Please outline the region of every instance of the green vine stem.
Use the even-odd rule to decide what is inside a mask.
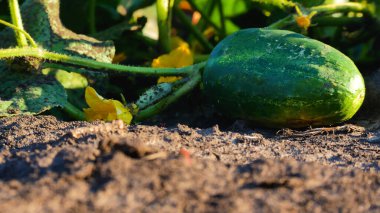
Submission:
[[[96,33],[96,0],[89,0],[89,10],[88,14],[89,20],[88,18],[89,22],[89,30],[90,34],[92,34]]]
[[[181,97],[189,92],[197,86],[201,81],[201,75],[199,71],[196,71],[193,76],[191,76],[189,80],[179,88],[172,93],[155,104],[145,109],[138,112],[134,117],[134,121],[138,122],[153,116],[159,113],[165,109],[171,104],[177,100]]]
[[[341,23],[349,24],[348,21],[357,21],[357,19],[347,19],[347,17],[331,17],[329,16],[322,19],[320,19],[320,17],[317,18],[317,16],[323,13],[324,14],[340,13],[349,12],[360,12],[364,14],[370,14],[370,12],[366,6],[366,5],[361,3],[347,2],[349,3],[333,4],[332,4],[317,6],[309,8],[309,11],[313,12],[317,12],[317,14],[313,20],[314,20],[316,24],[320,24],[316,21],[321,20],[321,25],[322,24],[326,24],[327,26],[327,22],[336,23],[338,23],[343,24]],[[291,14],[266,27],[268,29],[282,29],[291,26],[295,24],[294,14]]]
[[[11,18],[13,25],[17,27],[17,29],[24,30],[22,19],[18,2],[18,0],[8,0],[11,17]],[[28,46],[27,40],[26,39],[25,34],[21,33],[19,32],[21,31],[16,30],[15,33],[16,40],[19,47],[24,47]]]
[[[218,26],[210,19],[209,15],[206,15],[206,14],[203,10],[199,9],[199,7],[195,4],[194,0],[188,0],[188,2],[193,9],[193,10],[198,11],[201,15],[202,19],[208,24],[212,26],[220,35],[222,32],[219,26]]]
[[[75,106],[68,102],[67,102],[65,106],[63,107],[63,111],[64,111],[72,118],[76,120],[86,120],[85,114],[79,109]]]
[[[148,76],[181,76],[188,75],[192,72],[200,69],[205,66],[206,62],[204,62],[181,68],[161,68],[139,67],[99,62],[91,59],[87,59],[73,56],[50,52],[40,48],[23,47],[25,48],[18,48],[0,49],[0,59],[4,58],[4,59],[8,58],[28,56],[63,63],[94,69],[104,72],[111,73],[109,72],[123,73],[136,74],[140,74]]]
[[[225,22],[226,24],[225,17],[223,7],[223,5],[222,0],[217,0],[218,11],[219,13],[220,18],[220,22],[222,34],[221,33],[222,38],[226,36],[226,27]]]
[[[349,2],[345,3],[335,4],[322,5],[309,8],[311,9],[309,10],[314,11],[318,13],[329,13],[348,12],[359,12],[368,13],[370,12],[368,8],[365,4],[361,3]]]
[[[70,72],[74,72],[80,74],[85,74],[89,72],[91,72],[87,70],[82,68],[78,68],[77,66],[73,65],[72,66],[65,64],[61,64],[54,62],[47,62],[45,61],[42,65],[41,69],[45,69],[47,68],[60,70],[64,70]]]
[[[341,26],[345,26],[351,24],[362,24],[364,19],[363,17],[347,17],[341,16],[343,17],[337,17],[326,16],[322,17],[317,17],[313,18],[313,22],[318,24],[318,26],[336,26],[334,27]]]
[[[0,19],[0,24],[4,25],[8,27],[25,35],[26,38],[30,43],[32,47],[37,47],[37,45],[34,40],[30,35],[30,34],[25,31],[26,30],[21,29],[14,25],[10,23]]]
[[[209,54],[194,54],[194,63],[200,63],[208,60],[210,56]]]
[[[205,4],[202,9],[203,12],[202,19],[201,19],[199,24],[198,25],[199,29],[203,30],[207,29],[209,22],[205,20],[207,19],[205,17],[210,20],[211,20],[212,14],[214,10],[216,5],[216,1],[214,0],[208,0],[210,1],[206,1]],[[221,31],[220,27],[218,27],[214,29],[218,29],[218,33],[221,33]]]
[[[156,2],[157,14],[157,21],[159,32],[159,42],[161,50],[165,52],[169,52],[171,49],[171,41],[170,43],[171,37],[171,29],[172,23],[171,25],[172,19],[172,9],[174,5],[174,0],[157,0]]]
[[[189,30],[200,43],[209,53],[213,48],[213,45],[210,43],[208,41],[198,29],[193,25],[184,12],[177,7],[174,8],[174,9],[177,16],[184,25],[185,28]]]
[[[290,15],[286,16],[286,17],[279,20],[264,28],[269,29],[283,29],[287,27],[295,24],[295,22],[294,15]]]

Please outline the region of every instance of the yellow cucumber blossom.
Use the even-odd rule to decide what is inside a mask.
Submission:
[[[177,37],[173,37],[171,41],[172,51],[171,51],[167,54],[162,55],[155,59],[153,61],[151,66],[155,68],[178,68],[188,66],[193,64],[194,60],[193,55],[190,49],[189,44],[182,40],[181,38]],[[158,83],[168,82],[172,82],[177,80],[181,78],[181,77],[172,76],[166,77],[163,76],[158,79]]]
[[[305,29],[303,30],[307,30],[310,27],[312,22],[311,21],[312,17],[318,13],[314,11],[307,15],[303,14],[300,8],[297,5],[296,9],[297,15],[295,18],[296,22],[299,27]]]
[[[105,99],[96,92],[94,88],[90,87],[86,87],[85,94],[85,98],[86,102],[90,108],[83,109],[88,121],[101,120],[107,121],[118,120],[123,120],[126,124],[130,124],[133,117],[128,107],[124,106],[120,101],[109,99]]]

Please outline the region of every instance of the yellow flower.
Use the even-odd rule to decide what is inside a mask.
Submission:
[[[152,61],[152,67],[159,68],[171,67],[172,68],[178,68],[187,66],[192,65],[194,61],[192,52],[191,51],[188,44],[178,37],[174,37],[173,36],[171,46],[172,44],[172,51],[171,51],[167,54],[162,55]],[[158,83],[168,82],[172,82],[177,80],[181,78],[182,77],[171,76],[169,77],[161,77],[158,79]]]
[[[311,24],[311,19],[307,16],[301,15],[303,16],[300,16],[296,17],[296,21],[298,26],[304,29],[308,29]]]
[[[119,119],[123,121],[127,124],[130,124],[132,119],[132,115],[129,109],[120,102],[116,100],[105,99],[96,92],[94,88],[90,87],[86,87],[85,94],[85,99],[90,108],[84,109],[84,112],[88,121],[98,120],[110,121]]]
[[[178,47],[177,47],[167,54],[162,55],[152,61],[152,67],[158,68],[159,67],[172,67],[177,68],[191,65],[193,62],[193,57],[188,45],[182,45]]]
[[[303,30],[307,30],[311,25],[311,20],[314,15],[316,15],[317,12],[314,11],[307,15],[304,15],[299,7],[297,5],[296,9],[297,15],[295,18],[296,22],[299,27],[305,29]]]

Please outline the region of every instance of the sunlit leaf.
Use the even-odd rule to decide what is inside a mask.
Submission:
[[[43,70],[43,73],[46,75],[53,75],[62,85],[65,89],[77,89],[84,88],[88,86],[88,82],[86,78],[82,75],[78,73],[70,72],[64,70],[56,69],[49,69],[51,68]]]
[[[115,48],[112,41],[99,41],[93,38],[75,33],[62,25],[60,18],[59,1],[29,1],[24,2],[21,7],[21,12],[23,15],[23,21],[25,29],[39,45],[48,50],[60,53],[81,57],[94,59],[98,61],[107,62],[111,63],[115,52]],[[15,45],[14,32],[9,29],[4,29],[0,34],[0,48],[6,48]],[[77,19],[81,16],[76,16]]]
[[[230,34],[240,29],[240,28],[231,21],[231,17],[232,18],[236,17],[244,13],[248,12],[249,8],[249,4],[250,3],[245,0],[222,0],[223,9],[223,13],[225,17],[225,21],[226,29],[227,34]],[[216,6],[212,11],[210,17],[210,18],[219,28],[221,25],[220,20],[220,14]],[[203,9],[206,7],[208,0],[195,0],[195,4],[196,4],[198,8]]]
[[[63,87],[53,78],[40,75],[10,71],[0,68],[0,77],[1,81],[0,88],[0,117],[16,115],[29,115],[38,114],[54,107],[64,107],[67,102],[67,96]]]

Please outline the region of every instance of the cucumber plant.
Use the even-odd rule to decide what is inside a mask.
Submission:
[[[323,62],[325,45],[302,36],[305,47],[302,51],[316,52],[308,55],[308,59],[283,61],[280,65],[277,60],[287,54],[283,51],[265,47],[280,39],[288,50],[295,52],[301,35],[273,29],[291,28],[297,25],[297,17],[305,15],[309,19],[328,17],[336,13],[360,13],[370,17],[370,11],[360,3],[353,3],[313,6],[306,8],[299,4],[288,1],[284,10],[290,14],[269,26],[265,30],[251,29],[228,36],[213,51],[208,61],[181,68],[154,68],[129,66],[111,63],[115,51],[112,43],[98,41],[90,37],[78,35],[63,27],[59,18],[59,0],[26,0],[21,9],[26,18],[23,24],[17,0],[8,0],[12,23],[1,21],[0,23],[13,30],[5,30],[0,33],[1,44],[0,55],[0,77],[4,83],[0,84],[0,117],[27,114],[37,114],[55,107],[63,108],[68,114],[77,119],[84,119],[83,112],[70,102],[67,97],[68,90],[55,79],[42,74],[44,69],[58,68],[83,74],[98,73],[125,75],[160,76],[184,76],[180,81],[159,86],[154,86],[143,94],[136,103],[141,107],[134,112],[134,121],[146,119],[158,113],[203,82],[205,92],[218,108],[225,108],[222,112],[233,117],[245,118],[269,126],[287,126],[326,125],[347,120],[356,112],[364,96],[363,84],[354,64],[340,53],[335,54],[344,64],[339,63],[332,56],[326,57]],[[205,50],[210,50],[214,47],[178,8],[178,2],[157,0],[159,18],[161,22],[159,43],[163,51],[168,51],[170,40],[170,28],[167,24],[172,22],[172,11],[174,10],[183,24],[203,46]],[[277,82],[278,87],[286,85],[295,87],[294,97],[288,93],[284,94],[264,93],[257,96],[240,96],[239,94],[256,93],[251,89],[266,90],[256,85],[246,85],[254,80],[260,65],[260,69],[266,66],[272,73],[265,74],[271,82],[270,76],[282,75],[277,72],[285,71],[291,75],[308,76],[315,79],[316,85],[297,83],[298,79],[293,76],[280,78],[288,83]],[[337,90],[337,93],[326,93],[326,102],[321,102],[319,109],[325,104],[339,105],[326,111],[314,109],[315,116],[311,117],[303,113],[297,113],[296,110],[301,109],[305,101],[314,102],[305,90],[315,85],[318,91],[326,84],[330,84],[326,90]],[[346,101],[344,95],[336,98],[327,96],[336,94],[351,82],[351,77],[359,80],[359,91],[351,101]],[[310,76],[308,67],[300,66],[293,75],[290,68],[295,64],[304,65],[318,61],[315,65],[323,67],[323,63],[331,63],[320,72]],[[271,39],[265,40],[256,48],[244,45],[248,37],[255,39],[260,36],[275,36]],[[270,101],[273,109],[265,112],[254,109],[263,105],[255,100],[260,96],[268,96],[263,98]],[[267,57],[262,64],[253,64],[251,56],[258,56],[272,50],[274,58]],[[207,23],[217,27],[222,38],[226,32],[226,26],[220,26],[210,19],[205,19]],[[247,37],[243,36],[239,42],[228,42],[233,38],[248,31],[253,32]],[[289,115],[279,113],[288,100],[295,103],[286,110]],[[217,3],[222,23],[224,19],[223,1]],[[264,3],[272,7],[284,6],[280,1],[272,1]],[[236,51],[231,55],[222,55],[229,48],[223,48],[226,44]],[[343,78],[344,67],[352,71]],[[235,93],[240,93],[234,98],[225,98]],[[271,100],[271,95],[285,97]],[[288,39],[282,39],[281,34],[290,35]],[[319,79],[320,75],[331,75],[331,79],[326,77]],[[196,1],[188,0],[191,5],[197,5]],[[353,106],[349,106],[353,100],[357,100]],[[333,75],[343,75],[335,79]],[[328,116],[335,113],[334,119]],[[265,1],[256,1],[259,5]],[[91,31],[95,31],[95,27],[91,26]],[[247,78],[238,78],[244,74]],[[307,100],[302,96],[308,96]],[[329,47],[332,52],[336,51]],[[35,20],[39,21],[37,26]]]

